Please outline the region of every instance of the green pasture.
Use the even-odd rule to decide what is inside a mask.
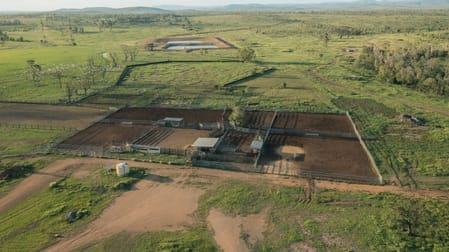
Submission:
[[[50,144],[52,140],[60,139],[70,133],[69,132],[55,129],[50,130],[48,129],[35,129],[27,128],[23,126],[19,128],[8,126],[0,126],[0,153],[3,155],[8,155],[25,154],[34,150],[39,151],[40,149],[44,149]]]

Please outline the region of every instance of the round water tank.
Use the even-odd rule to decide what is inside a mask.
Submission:
[[[116,170],[117,176],[118,176],[122,177],[127,175],[128,173],[129,175],[129,165],[126,163],[120,163],[116,165]]]

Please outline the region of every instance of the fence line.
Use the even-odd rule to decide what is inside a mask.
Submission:
[[[0,127],[16,128],[29,129],[36,129],[55,130],[74,131],[77,129],[75,128],[59,126],[47,125],[29,124],[9,123],[0,122]]]
[[[380,185],[381,184],[383,183],[383,179],[381,174],[375,162],[373,157],[362,139],[362,138],[358,130],[349,113],[350,112],[346,112],[346,115],[351,123],[352,126],[362,147],[367,155],[372,166],[377,174]]]

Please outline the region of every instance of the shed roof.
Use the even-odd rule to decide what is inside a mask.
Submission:
[[[260,141],[255,140],[253,141],[252,142],[250,146],[251,149],[258,149],[258,150],[262,149],[263,143],[264,142]]]
[[[179,122],[183,121],[183,118],[175,117],[167,117],[162,120],[167,121],[172,121]]]
[[[192,145],[193,147],[214,148],[217,143],[219,139],[220,138],[207,138],[199,137]]]

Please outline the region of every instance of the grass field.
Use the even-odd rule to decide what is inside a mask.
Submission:
[[[34,151],[34,150],[39,151],[40,149],[44,149],[50,144],[52,140],[62,139],[62,137],[67,136],[70,132],[55,129],[51,130],[45,129],[16,128],[11,127],[0,127],[0,137],[2,140],[0,143],[0,151],[1,155],[24,154]]]

